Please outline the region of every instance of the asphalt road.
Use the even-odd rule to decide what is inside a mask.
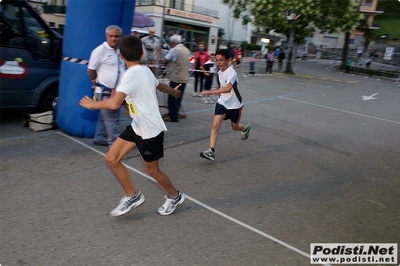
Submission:
[[[240,133],[232,131],[227,121],[221,127],[216,150],[216,162],[207,161],[199,156],[200,152],[208,148],[208,137],[213,114],[213,105],[200,103],[200,98],[192,97],[194,80],[190,80],[183,101],[183,111],[188,116],[177,123],[168,123],[165,138],[165,156],[160,162],[161,169],[169,175],[176,187],[187,195],[187,200],[172,216],[161,217],[155,211],[164,202],[163,193],[145,173],[141,157],[137,151],[130,153],[124,161],[134,182],[146,197],[146,202],[140,207],[121,217],[111,217],[107,213],[116,206],[123,192],[104,162],[106,148],[93,146],[91,140],[67,135],[59,130],[34,133],[22,125],[19,115],[9,120],[2,117],[1,129],[0,194],[0,265],[7,265],[289,265],[310,265],[310,243],[400,243],[400,88],[392,80],[380,80],[325,70],[325,63],[297,62],[295,76],[276,73],[269,75],[259,72],[260,76],[239,78],[239,87],[245,102],[241,122],[253,124],[248,141],[240,141]],[[129,118],[124,110],[121,117],[121,129],[129,125]],[[164,95],[159,95],[160,105],[164,103]]]

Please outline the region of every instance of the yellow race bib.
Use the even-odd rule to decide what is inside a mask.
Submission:
[[[137,115],[136,109],[134,104],[132,103],[127,103],[127,105],[129,112],[131,116]]]

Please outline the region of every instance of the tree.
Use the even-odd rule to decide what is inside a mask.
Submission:
[[[218,38],[222,38],[225,34],[225,32],[224,28],[219,28],[218,31]]]
[[[222,0],[223,3],[233,9],[233,14],[235,18],[242,18],[243,24],[251,22],[261,31],[268,32],[271,30],[285,34],[288,38],[289,53],[286,73],[293,73],[291,62],[293,55],[293,44],[299,44],[317,28],[324,32],[334,33],[342,31],[349,32],[354,28],[360,18],[360,14],[358,11],[358,0],[257,0]]]

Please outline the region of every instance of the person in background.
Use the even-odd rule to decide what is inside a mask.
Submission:
[[[257,51],[253,51],[253,53],[251,57],[251,58],[248,59],[249,63],[249,65],[250,69],[249,74],[254,76],[256,75],[255,68],[255,64],[258,60],[259,56],[259,52]]]
[[[205,81],[204,90],[207,91],[211,90],[212,86],[212,82],[214,77],[214,73],[217,73],[217,69],[215,61],[215,55],[213,52],[211,55],[210,53],[210,58],[204,65],[205,73],[204,71],[205,77]],[[210,104],[214,103],[210,96],[204,96],[202,100],[203,103]]]
[[[272,71],[272,70],[274,62],[274,52],[270,49],[265,57],[266,61],[266,73],[270,73],[271,75]]]
[[[159,113],[159,107],[156,93],[156,89],[162,92],[170,94],[177,98],[181,97],[181,92],[178,85],[174,89],[165,84],[158,81],[149,68],[140,64],[141,57],[143,56],[143,46],[141,40],[137,37],[128,35],[122,38],[121,43],[121,58],[125,61],[128,68],[125,73],[116,89],[116,93],[113,97],[103,101],[95,101],[90,97],[86,96],[81,99],[79,103],[81,106],[90,110],[97,109],[104,109],[113,110],[118,109],[124,99],[128,107],[129,113],[132,118],[131,124],[127,126],[124,132],[118,137],[105,156],[108,165],[111,169],[124,190],[125,194],[119,202],[117,207],[110,212],[110,216],[120,216],[126,214],[133,208],[139,207],[145,200],[144,195],[135,187],[130,178],[126,168],[121,161],[125,155],[137,147],[144,161],[144,166],[147,174],[156,180],[158,185],[166,192],[164,204],[158,208],[159,215],[169,215],[173,213],[177,207],[183,203],[185,199],[184,194],[176,189],[171,182],[170,178],[159,168],[159,159],[164,156],[164,150],[163,145],[164,137],[164,133],[167,129]]]
[[[222,41],[222,42],[219,47],[219,49],[227,49],[228,47],[226,41]]]
[[[161,50],[161,44],[160,44],[158,39],[153,35],[155,35],[155,31],[154,27],[149,29],[149,34],[141,39],[142,42],[145,49],[145,56],[143,60],[144,63],[151,66],[149,66],[155,76],[156,76],[157,70],[157,62],[160,50]]]
[[[138,31],[134,30],[132,32],[131,30],[131,35],[134,36],[139,37],[139,35]]]
[[[183,94],[188,80],[189,64],[188,60],[190,53],[189,49],[185,47],[182,43],[181,36],[175,34],[170,37],[170,42],[171,48],[163,60],[163,64],[168,64],[168,68],[169,76],[170,81],[169,86],[173,88],[181,84],[180,88],[178,89],[182,92],[182,96],[180,98],[176,98],[171,95],[168,95],[168,105],[169,113],[162,116],[164,120],[170,122],[178,122],[179,115],[179,111]]]
[[[346,73],[349,73],[351,67],[351,63],[352,63],[350,58],[347,58],[346,63],[345,61]]]
[[[281,47],[275,47],[274,52],[274,57],[276,57],[276,59],[279,55],[281,49],[279,48]]]
[[[199,50],[195,52],[194,57],[195,61],[194,62],[195,69],[194,74],[195,78],[194,83],[194,92],[193,97],[199,97],[203,96],[200,93],[201,93],[203,89],[204,73],[203,74],[204,68],[204,64],[208,61],[210,57],[208,53],[207,52],[207,47],[205,43],[201,41],[198,45]],[[199,93],[198,91],[198,83],[200,83],[199,86]]]
[[[228,51],[229,57],[230,55],[231,60],[234,60],[235,58],[235,45],[234,43],[230,43],[227,49]]]
[[[89,78],[92,82],[92,87],[94,90],[94,96],[98,102],[110,98],[124,72],[126,67],[124,62],[120,57],[120,53],[118,47],[122,33],[122,29],[118,26],[114,25],[110,25],[105,29],[106,41],[94,49],[91,53],[87,69]],[[119,129],[119,110],[100,110],[96,126],[95,133],[93,140],[93,144],[99,146],[111,146],[118,137],[120,132]]]
[[[234,54],[235,62],[235,70],[240,69],[240,66],[242,58],[242,47],[240,46],[235,50]]]

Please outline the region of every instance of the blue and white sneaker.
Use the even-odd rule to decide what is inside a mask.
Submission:
[[[158,213],[161,215],[168,215],[172,214],[175,210],[177,206],[181,205],[184,201],[185,199],[184,194],[179,191],[178,190],[178,194],[177,198],[174,199],[170,198],[166,195],[164,197],[166,200],[164,204],[158,209]]]
[[[127,213],[128,212],[133,208],[139,207],[145,200],[145,198],[143,194],[139,191],[138,192],[138,193],[133,196],[126,196],[122,197],[118,206],[110,212],[111,217],[112,216],[120,216]]]
[[[200,156],[207,159],[214,161],[215,159],[215,154],[211,149],[210,147],[209,149],[200,153]]]

